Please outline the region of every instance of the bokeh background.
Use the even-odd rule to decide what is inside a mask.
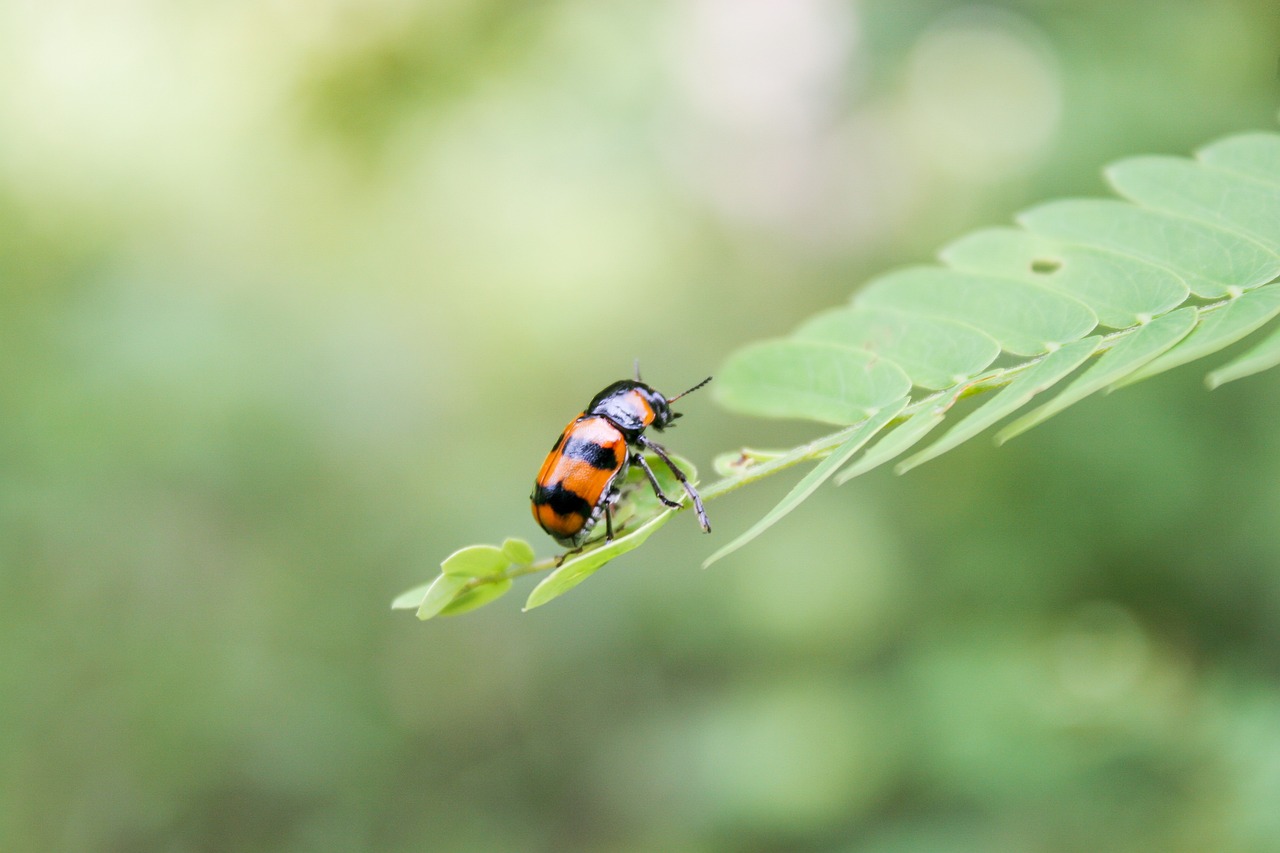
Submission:
[[[1275,0],[966,3],[833,0],[308,0],[201,2],[0,1],[0,849],[7,851],[604,851],[876,851],[1277,851],[1280,840],[1280,379],[1266,374],[1208,394],[1195,366],[1080,406],[1001,450],[980,439],[901,479],[886,470],[818,495],[751,547],[704,572],[699,562],[789,488],[785,476],[712,503],[713,539],[684,517],[553,605],[521,615],[528,584],[476,614],[422,624],[387,605],[458,546],[522,535],[552,553],[526,509],[529,484],[555,433],[595,391],[640,363],[655,386],[676,391],[712,372],[735,346],[786,331],[890,266],[928,260],[943,242],[1043,198],[1104,193],[1099,166],[1128,153],[1183,153],[1226,132],[1275,127],[1280,28]],[[669,444],[701,465],[739,445],[784,446],[816,430],[733,417],[700,392]]]

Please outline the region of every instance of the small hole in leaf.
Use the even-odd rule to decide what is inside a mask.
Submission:
[[[1060,269],[1062,265],[1062,261],[1054,258],[1038,258],[1032,260],[1030,266],[1033,273],[1046,275],[1051,274]]]

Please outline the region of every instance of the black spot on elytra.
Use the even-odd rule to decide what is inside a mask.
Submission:
[[[571,438],[564,444],[563,455],[569,458],[583,461],[595,468],[602,470],[612,470],[619,467],[620,461],[614,448],[606,447],[592,441],[575,438]]]
[[[549,487],[541,485],[536,486],[531,498],[534,505],[543,506],[549,506],[558,516],[566,516],[575,513],[585,518],[591,515],[592,507],[584,498],[571,490],[565,489],[562,482],[558,482]]]

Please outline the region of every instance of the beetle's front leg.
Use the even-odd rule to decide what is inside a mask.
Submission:
[[[654,473],[641,454],[637,452],[632,455],[632,461],[640,466],[647,477],[656,495],[661,502],[668,507],[673,508],[678,508],[681,504],[670,499],[663,493]]]
[[[683,472],[671,459],[664,448],[648,439],[643,435],[639,435],[636,440],[641,446],[654,452],[664,462],[681,484],[692,501],[701,526],[704,532],[710,532],[711,528],[700,497]],[[664,497],[657,485],[656,479],[645,463],[641,460],[642,464],[661,500],[669,506],[679,506]]]

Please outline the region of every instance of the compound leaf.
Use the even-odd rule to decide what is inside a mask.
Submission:
[[[1047,402],[1012,422],[996,438],[1004,442],[1101,390],[1113,390],[1222,350],[1262,329],[1280,312],[1280,134],[1246,132],[1204,146],[1194,157],[1146,156],[1125,159],[1104,170],[1121,199],[1066,199],[1040,204],[1015,216],[1016,227],[984,228],[950,243],[935,264],[888,271],[856,292],[848,304],[824,312],[803,323],[788,337],[749,344],[730,356],[714,387],[717,400],[734,411],[757,416],[793,418],[843,426],[841,430],[787,451],[741,451],[716,460],[724,479],[703,491],[710,499],[802,461],[821,460],[765,518],[711,556],[709,563],[742,546],[790,512],[833,475],[839,484],[902,456],[941,424],[961,398],[990,391],[995,395],[966,413],[941,438],[898,465],[900,473],[937,457],[1027,406],[1033,398],[1067,379],[1092,355],[1098,360]],[[510,538],[500,546],[473,546],[450,554],[434,582],[399,595],[392,607],[417,610],[420,618],[464,611],[496,599],[510,588],[510,577],[550,568],[555,561],[536,562],[529,543]],[[638,546],[673,516],[642,486],[618,508],[618,537],[569,555],[531,592],[525,609],[537,607],[568,591],[615,557]],[[1208,376],[1210,388],[1280,365],[1280,332],[1275,332]],[[668,495],[681,491],[663,465],[653,465]],[[627,484],[640,483],[634,470]]]

